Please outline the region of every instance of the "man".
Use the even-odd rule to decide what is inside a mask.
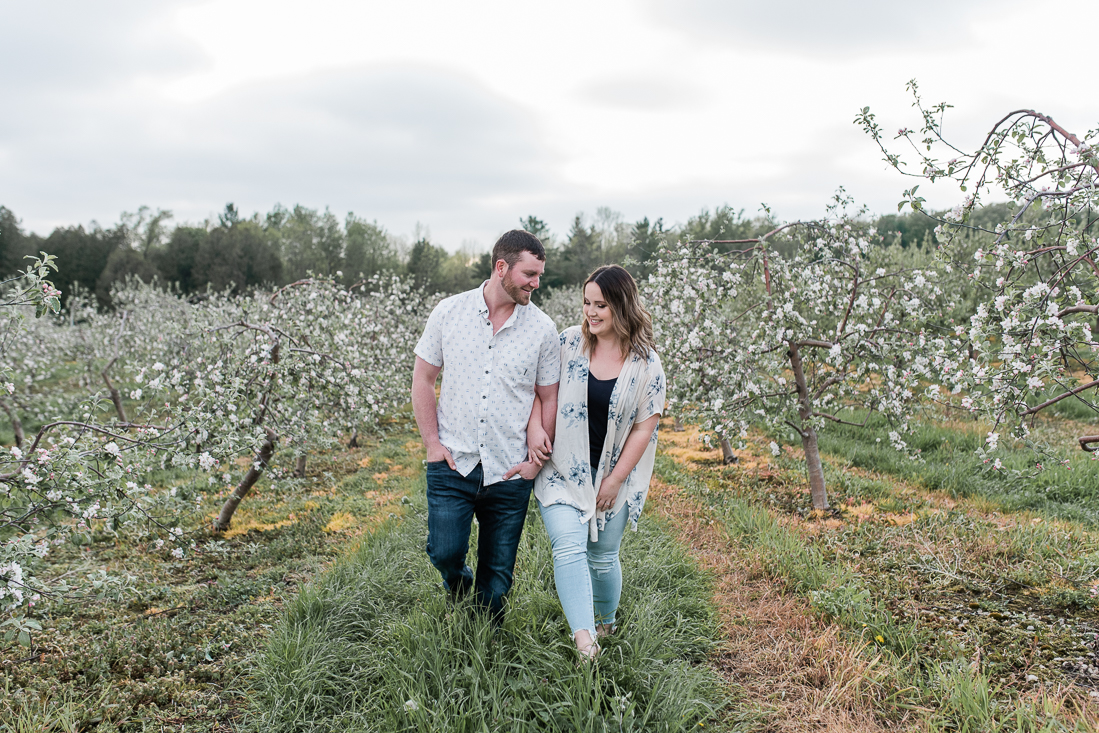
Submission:
[[[478,603],[489,610],[496,624],[502,620],[504,598],[512,584],[516,553],[538,464],[528,458],[527,427],[536,393],[541,401],[541,424],[554,425],[560,368],[559,340],[553,321],[529,301],[545,268],[545,250],[538,238],[526,231],[513,230],[502,235],[493,248],[491,277],[481,287],[443,300],[432,312],[415,352],[412,398],[415,416],[427,454],[428,539],[426,550],[452,597],[462,596],[473,587]],[[476,580],[466,562],[473,516],[479,521],[478,563]],[[437,406],[434,386],[441,369],[443,377]]]

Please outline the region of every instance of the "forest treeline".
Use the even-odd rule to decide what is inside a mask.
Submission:
[[[184,293],[231,289],[240,292],[257,286],[290,283],[312,273],[336,278],[348,285],[385,270],[409,276],[430,291],[457,292],[474,287],[489,275],[489,254],[462,249],[452,254],[423,234],[410,240],[391,234],[382,225],[350,213],[341,221],[332,211],[276,205],[269,213],[245,218],[231,202],[214,221],[173,226],[171,212],[144,208],[122,215],[118,224],[58,227],[46,237],[24,231],[14,212],[0,205],[0,271],[6,274],[20,268],[25,255],[45,251],[57,257],[60,269],[54,281],[65,296],[80,290],[94,293],[101,305],[110,306],[110,286],[130,276],[172,285]],[[667,227],[662,218],[629,222],[608,207],[599,208],[594,217],[577,214],[567,234],[552,233],[543,220],[531,215],[515,223],[540,237],[549,249],[549,261],[542,283],[543,290],[581,282],[593,268],[606,263],[623,263],[638,276],[647,275],[660,241],[683,239],[747,239],[769,230],[771,223],[767,218],[746,218],[743,211],[727,206],[702,210],[684,224]],[[897,241],[903,246],[922,247],[932,240],[935,221],[921,212],[880,217],[875,224],[888,242]],[[990,221],[999,212],[988,211]]]

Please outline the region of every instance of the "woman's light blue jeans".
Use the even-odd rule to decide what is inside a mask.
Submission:
[[[546,506],[538,505],[553,549],[555,585],[572,634],[586,628],[594,639],[596,633],[595,624],[613,624],[621,595],[622,579],[619,551],[629,512],[625,507],[608,521],[596,542],[589,541],[589,524],[579,522],[581,514],[576,508],[565,505]]]

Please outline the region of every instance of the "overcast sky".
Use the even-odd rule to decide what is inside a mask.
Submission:
[[[96,220],[107,226],[141,205],[172,210],[177,222],[205,220],[233,201],[245,214],[295,203],[374,219],[396,234],[409,236],[418,222],[449,250],[469,242],[485,248],[523,215],[537,214],[563,235],[577,212],[610,206],[632,221],[643,216],[681,223],[702,208],[728,203],[753,215],[764,201],[782,218],[815,216],[840,185],[876,212],[893,212],[907,182],[886,168],[877,147],[851,123],[860,108],[870,105],[888,131],[916,124],[903,86],[916,77],[926,100],[953,103],[946,127],[971,146],[1007,110],[1037,107],[1080,134],[1099,124],[1099,102],[1093,85],[1094,49],[1075,29],[1099,26],[1099,2],[1015,2],[1011,0],[675,0],[514,2],[221,0],[210,2],[0,0],[4,38],[0,46],[0,199],[32,232]],[[957,194],[935,191],[931,205],[953,205]]]

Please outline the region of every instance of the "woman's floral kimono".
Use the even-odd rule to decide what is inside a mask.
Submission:
[[[663,411],[666,395],[665,377],[659,358],[652,350],[646,360],[631,352],[624,365],[610,397],[607,434],[594,484],[590,467],[587,391],[589,360],[583,349],[583,335],[578,325],[560,333],[562,376],[559,388],[555,439],[551,459],[536,477],[534,492],[541,505],[566,504],[580,510],[580,523],[589,523],[591,540],[595,541],[606,520],[626,509],[634,531],[646,499],[655,459],[657,436],[655,429],[645,452],[622,486],[611,511],[596,511],[595,501],[598,485],[615,465],[633,425]]]

